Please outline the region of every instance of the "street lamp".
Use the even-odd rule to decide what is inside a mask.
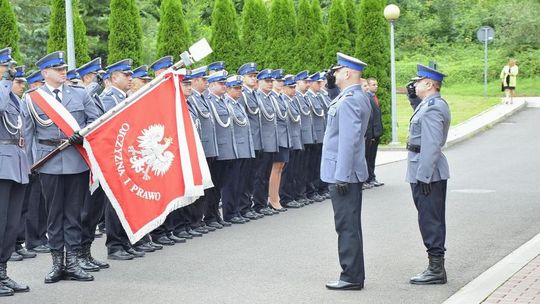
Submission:
[[[384,16],[390,23],[390,36],[391,58],[391,103],[392,125],[392,142],[389,144],[395,145],[399,144],[397,134],[397,109],[396,86],[395,63],[394,36],[394,22],[399,18],[400,14],[400,10],[398,6],[393,4],[385,6],[384,12]]]

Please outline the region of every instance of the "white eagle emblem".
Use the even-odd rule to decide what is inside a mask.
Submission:
[[[128,152],[131,154],[130,161],[132,165],[131,168],[135,170],[135,172],[139,173],[143,172],[143,179],[147,181],[150,180],[149,172],[151,169],[155,176],[163,176],[170,168],[174,159],[174,154],[167,150],[173,141],[171,137],[164,138],[164,126],[159,124],[154,124],[143,130],[141,135],[137,137],[139,151],[133,146],[128,146]]]

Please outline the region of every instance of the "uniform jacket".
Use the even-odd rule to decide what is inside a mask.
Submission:
[[[251,131],[249,123],[249,119],[245,111],[243,106],[237,101],[226,95],[226,102],[229,108],[229,112],[231,113],[232,121],[234,128],[234,135],[237,152],[236,158],[254,158],[255,156]]]
[[[102,104],[105,112],[109,111],[111,109],[119,103],[123,101],[127,96],[124,92],[113,86],[111,86],[108,90],[104,91],[100,97],[101,101]]]
[[[322,99],[317,94],[310,90],[308,90],[306,94],[307,101],[308,101],[311,107],[311,110],[313,122],[313,129],[315,133],[315,143],[321,143],[324,137],[326,121],[325,116],[325,107]]]
[[[301,92],[297,92],[295,97],[298,104],[298,109],[300,110],[301,118],[301,138],[303,144],[311,144],[315,143],[316,139],[315,132],[313,126],[313,121],[310,104],[306,97]]]
[[[93,83],[86,87],[86,89],[88,93],[92,98],[92,102],[93,101],[97,109],[100,116],[104,114],[105,113],[105,109],[97,91],[99,90],[99,86],[97,83]]]
[[[242,96],[238,101],[245,107],[245,111],[249,118],[250,122],[250,126],[255,150],[262,150],[261,133],[261,120],[259,107],[255,91],[243,86],[242,89]]]
[[[0,121],[0,139],[5,140],[18,140],[25,137],[25,124],[27,121],[23,121],[24,115],[24,108],[18,97],[11,92],[12,81],[6,80],[0,80]],[[28,156],[24,146],[21,147],[16,144],[0,144],[0,179],[9,180],[23,184],[27,184],[29,180],[28,176],[30,172],[30,165]]]
[[[259,90],[256,93],[256,95],[260,109],[261,133],[261,137],[262,147],[264,152],[277,152],[279,147],[277,129],[277,117],[273,103],[270,97],[270,92],[268,95]]]
[[[369,98],[372,109],[368,126],[366,133],[366,139],[371,139],[380,137],[383,133],[382,116],[380,107],[378,106],[372,93],[368,93]]]
[[[94,103],[85,88],[78,86],[62,85],[62,104],[71,114],[75,119],[81,128],[92,122],[100,116]],[[55,156],[39,169],[39,172],[49,174],[74,174],[81,173],[88,170],[88,167],[78,151],[72,145]],[[66,136],[54,123],[49,126],[43,126],[37,122],[33,114],[28,117],[34,120],[32,133],[36,140],[37,152],[37,160],[42,158],[56,148],[54,146],[46,145],[39,142],[39,140],[67,140]],[[34,102],[33,106],[40,119],[45,120],[50,119]],[[44,85],[36,90],[42,90],[46,93],[54,97],[54,94]],[[32,102],[28,94],[26,102]]]
[[[290,148],[294,150],[302,150],[303,146],[301,136],[301,120],[300,113],[298,109],[298,104],[295,96],[291,98],[284,94],[281,94],[282,99],[287,103],[288,107],[288,128],[290,132],[290,136],[291,140],[290,144]]]
[[[326,89],[322,89],[319,91],[319,95],[322,100],[324,105],[325,113],[327,112],[329,105],[330,104],[332,100],[329,95],[328,91],[324,90]]]
[[[419,104],[410,120],[409,131],[409,144],[420,146],[420,153],[408,151],[408,163],[406,181],[410,183],[415,183],[419,181],[426,183],[442,180],[447,180],[449,177],[449,169],[447,160],[442,151],[442,147],[445,145],[450,124],[451,117],[448,105],[445,100],[441,98],[440,94],[436,93],[426,98]]]
[[[206,98],[216,119],[215,129],[216,128],[217,143],[219,151],[219,155],[217,156],[217,160],[227,160],[236,159],[238,154],[236,145],[236,141],[234,131],[233,119],[226,102],[224,99],[213,94],[209,93]]]
[[[212,112],[209,104],[205,97],[195,90],[192,90],[192,95],[188,97],[188,103],[194,107],[197,111],[197,115],[200,125],[200,136],[203,149],[207,158],[214,157],[218,156],[219,152],[217,142],[215,120],[214,115]]]
[[[272,91],[270,95],[276,111],[278,141],[279,147],[287,148],[291,148],[291,138],[289,126],[288,103],[283,100],[281,94]]]
[[[330,183],[342,182],[357,183],[365,181],[368,177],[368,173],[365,155],[365,143],[364,138],[371,111],[371,107],[367,96],[362,90],[360,85],[353,85],[344,89],[337,98],[333,100],[329,107],[327,127],[323,143],[321,165],[321,180]]]

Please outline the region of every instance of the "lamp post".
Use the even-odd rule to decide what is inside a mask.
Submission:
[[[400,14],[400,10],[398,6],[393,4],[385,6],[384,12],[384,16],[390,23],[390,37],[391,59],[391,105],[392,127],[392,142],[389,144],[395,145],[399,144],[397,133],[397,109],[396,86],[395,63],[394,34],[394,22],[399,18]]]
[[[66,20],[66,25],[67,47],[67,53],[68,65],[68,69],[74,69],[76,66],[75,58],[74,37],[73,21],[72,6],[72,0],[65,0]]]

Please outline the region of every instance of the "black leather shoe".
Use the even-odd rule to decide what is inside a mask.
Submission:
[[[93,281],[94,277],[85,271],[79,266],[78,260],[79,252],[74,250],[75,251],[66,251],[66,265],[64,273],[64,280],[89,281]]]
[[[194,237],[185,230],[178,232],[175,232],[174,234],[175,236],[181,238],[187,239],[191,239]]]
[[[280,212],[284,212],[288,210],[288,209],[282,207],[280,208],[275,208],[271,206],[270,208],[275,211]]]
[[[62,251],[55,250],[51,250],[51,253],[53,264],[51,271],[46,275],[44,282],[47,283],[54,283],[60,281],[64,276],[64,252]]]
[[[100,268],[96,265],[90,262],[86,257],[82,256],[80,256],[79,259],[79,265],[82,270],[89,272],[96,272],[100,270]]]
[[[260,219],[260,218],[264,218],[264,215],[255,211],[256,210],[251,210],[251,211],[256,217]]]
[[[202,237],[203,235],[203,234],[192,229],[188,230],[187,233],[191,235],[193,237]]]
[[[156,250],[159,250],[163,249],[163,246],[155,243],[151,241],[147,243],[148,245],[152,247]]]
[[[209,231],[205,228],[201,226],[202,227],[198,227],[193,230],[195,231],[202,234],[207,234]]]
[[[28,292],[30,289],[27,285],[18,283],[10,278],[7,274],[7,263],[0,263],[0,286],[6,287],[12,290],[12,292]],[[9,290],[6,291],[9,293]]]
[[[158,244],[167,246],[171,246],[175,244],[175,242],[170,239],[165,235],[163,235],[156,239],[154,239],[154,242]]]
[[[136,251],[143,252],[154,252],[156,249],[148,244],[149,243],[141,243],[143,244],[135,245],[134,244],[134,248]]]
[[[429,264],[427,269],[422,273],[417,275],[410,279],[411,284],[421,285],[442,284],[447,283],[447,277],[446,272],[444,266],[444,257],[440,256],[429,256]]]
[[[210,232],[216,231],[216,227],[210,226],[213,225],[214,222],[212,222],[208,224],[203,227],[205,229],[209,231]],[[216,221],[215,223],[217,223]]]
[[[383,182],[379,182],[379,181],[375,179],[375,180],[372,181],[373,186],[375,187],[379,187],[384,185],[384,184]]]
[[[219,223],[216,221],[217,222],[212,222],[206,225],[205,228],[210,231],[213,231],[208,228],[214,228],[214,230],[217,229],[222,229],[224,226]]]
[[[252,220],[256,220],[260,218],[257,215],[251,211],[249,211],[243,214],[242,215],[243,218],[246,218]]]
[[[229,222],[225,221],[221,219],[217,221],[219,222],[218,223],[224,227],[229,227],[233,225]]]
[[[251,221],[249,220],[251,219],[246,218],[242,216],[240,216],[246,223]]]
[[[24,258],[22,259],[32,258],[34,258],[38,255],[35,253],[27,251],[28,250],[21,245],[17,245],[19,246],[16,246],[16,252]]]
[[[176,243],[186,243],[186,239],[184,238],[182,238],[178,237],[171,233],[172,234],[168,235],[168,238]]]
[[[0,297],[9,296],[13,296],[14,294],[14,290],[11,289],[11,288],[4,286],[0,284]]]
[[[50,248],[48,246],[44,245],[40,245],[35,247],[27,249],[29,252],[44,253],[48,253],[50,252]]]
[[[140,258],[145,256],[145,253],[143,252],[138,251],[131,247],[127,249],[126,252],[132,255],[136,258]]]
[[[289,208],[301,208],[302,206],[301,204],[295,201],[290,201],[292,202],[289,202],[282,204],[284,207]]]
[[[364,285],[364,283],[350,283],[345,281],[340,280],[328,282],[325,287],[331,290],[359,290],[363,289]]]
[[[133,255],[127,252],[123,249],[121,249],[114,252],[108,254],[108,259],[113,260],[131,260],[135,257]]]
[[[10,255],[9,261],[21,261],[23,260],[23,256],[18,253],[15,250],[13,253],[12,251],[11,257]]]
[[[265,216],[270,216],[274,215],[274,212],[271,210],[267,208],[263,208],[257,211],[257,212],[264,215]],[[277,211],[276,213],[278,213]]]
[[[233,224],[243,224],[247,222],[242,218],[240,217],[234,217],[232,218],[227,221]]]
[[[308,198],[308,199],[313,201],[316,202],[320,202],[324,201],[324,198],[318,195],[319,194],[314,194],[314,195]]]
[[[279,211],[275,210],[271,207],[266,207],[265,209],[273,213],[274,214],[279,214]]]
[[[91,254],[91,244],[86,244],[81,249],[85,256],[87,260],[91,263],[95,265],[101,269],[106,269],[110,267],[111,266],[107,263],[106,262],[95,259]]]

